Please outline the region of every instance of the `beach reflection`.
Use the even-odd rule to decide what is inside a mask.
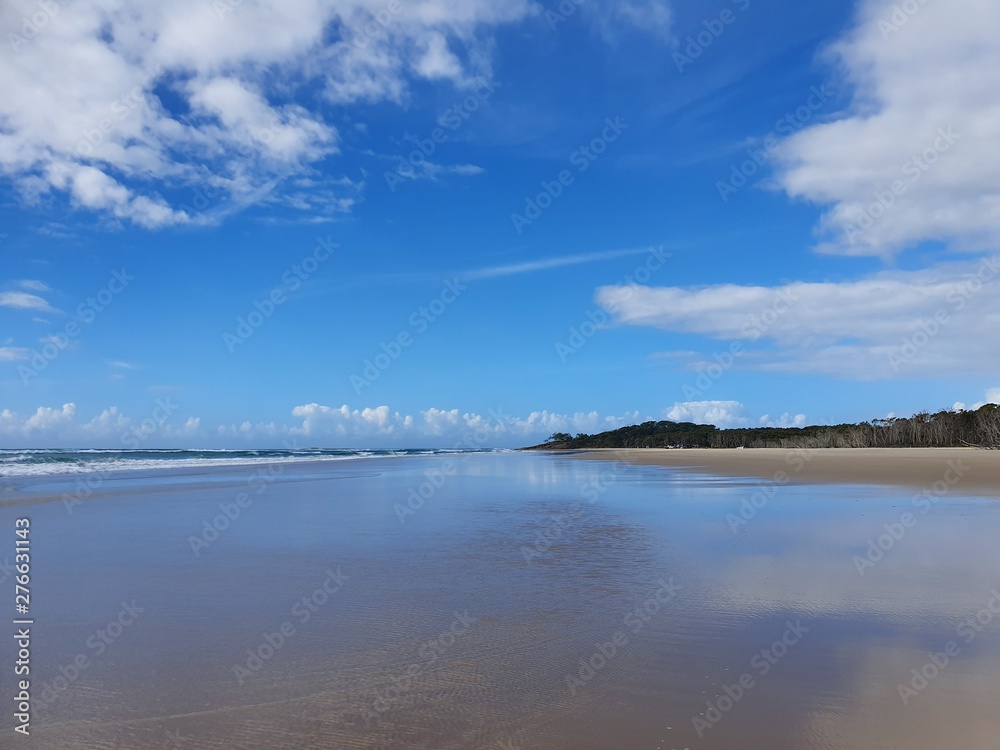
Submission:
[[[741,524],[731,520],[761,488],[760,480],[721,479],[669,470],[528,453],[454,458],[454,470],[443,471],[440,456],[289,467],[196,555],[189,541],[236,493],[246,478],[231,468],[185,478],[136,477],[68,514],[59,502],[0,508],[0,524],[28,512],[39,535],[37,552],[38,620],[38,689],[53,682],[79,651],[93,658],[36,716],[35,748],[161,748],[183,736],[180,747],[241,748],[745,748],[997,747],[1000,668],[1000,515],[994,501],[949,497],[902,531],[894,525],[912,506],[913,491],[832,485],[774,487]],[[146,608],[141,617],[99,656],[86,640],[127,598]],[[342,587],[318,601],[328,571],[343,573]]]

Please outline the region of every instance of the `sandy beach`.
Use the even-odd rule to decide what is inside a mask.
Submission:
[[[982,496],[1000,497],[1000,452],[962,448],[867,449],[822,449],[800,450],[766,449],[688,449],[684,450],[654,449],[617,450],[613,449],[589,450],[574,454],[579,459],[623,460],[642,465],[656,465],[733,477],[758,477],[790,484],[828,484],[832,483],[903,486],[924,489],[941,489],[943,483],[949,492]]]

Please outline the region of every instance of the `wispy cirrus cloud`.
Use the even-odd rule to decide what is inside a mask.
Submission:
[[[45,283],[39,280],[26,279],[24,280],[20,280],[16,282],[17,286],[30,292],[37,292],[42,293],[51,291],[51,288]]]
[[[546,258],[510,264],[491,266],[463,272],[458,275],[464,280],[480,280],[532,273],[559,268],[599,262],[648,253],[648,248],[596,252]]]
[[[49,312],[56,312],[55,308],[51,307],[45,299],[36,295],[25,292],[0,292],[0,307],[8,307],[23,310],[31,310]]]
[[[27,348],[4,346],[0,348],[0,361],[5,362],[10,362],[28,359],[30,352]]]

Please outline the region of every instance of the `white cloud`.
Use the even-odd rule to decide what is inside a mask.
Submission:
[[[167,445],[194,447],[199,445],[276,444],[286,439],[314,445],[352,447],[428,446],[433,447],[517,447],[542,441],[555,431],[597,432],[644,421],[638,412],[619,416],[602,416],[595,412],[568,415],[544,411],[533,412],[526,417],[510,416],[498,410],[480,414],[452,409],[429,408],[414,415],[403,414],[384,405],[354,409],[348,406],[334,407],[313,403],[294,407],[290,413],[299,422],[290,424],[244,422],[218,426],[213,430],[203,429],[200,418],[194,417],[181,418],[174,404],[166,418],[157,408],[143,418],[125,415],[116,407],[110,407],[88,420],[79,418],[75,404],[69,403],[60,408],[40,407],[34,413],[21,415],[7,409],[0,416],[0,439],[15,448],[29,444],[47,447],[73,445],[115,447],[137,442],[152,447]]]
[[[483,445],[521,445],[518,441],[546,437],[556,431],[598,432],[641,421],[637,412],[619,417],[609,416],[603,417],[596,412],[567,415],[543,411],[532,412],[526,417],[509,416],[498,412],[484,415],[455,409],[445,410],[432,407],[413,416],[393,411],[387,406],[351,410],[350,406],[332,407],[313,403],[293,408],[292,415],[302,419],[301,425],[290,428],[290,434],[309,436],[325,436],[345,438],[441,438],[456,442],[476,432],[486,435]]]
[[[63,428],[73,422],[76,412],[75,404],[69,403],[63,405],[61,409],[57,409],[49,407],[40,407],[24,421],[23,428],[25,434],[30,435],[37,432],[48,433],[57,433]]]
[[[593,27],[604,42],[614,46],[620,45],[629,34],[640,33],[654,36],[663,40],[670,40],[672,36],[673,14],[669,4],[660,0],[589,0],[582,4],[584,14],[588,16]],[[566,6],[556,5],[559,10]]]
[[[179,415],[177,406],[166,399],[169,410],[159,402],[146,416],[128,416],[112,405],[90,419],[81,418],[72,402],[59,408],[40,407],[33,413],[21,415],[7,409],[0,414],[0,443],[15,447],[36,446],[155,447],[178,446],[188,448],[237,445],[272,446],[287,441],[291,444],[349,448],[416,447],[466,448],[519,447],[542,442],[554,432],[593,434],[655,419],[637,412],[604,416],[595,411],[564,414],[543,410],[516,417],[494,409],[484,414],[432,407],[408,416],[384,405],[364,408],[334,407],[313,403],[294,407],[290,414],[299,421],[288,424],[244,421],[205,429],[199,417]],[[775,426],[797,426],[805,420],[804,415],[754,419],[738,401],[713,401],[676,404],[666,411],[666,419],[714,424],[720,427],[751,426],[757,423]]]
[[[928,240],[942,241],[958,249],[994,249],[1000,239],[1000,191],[995,184],[1000,162],[995,135],[1000,128],[1000,50],[994,34],[1000,23],[1000,5],[990,0],[909,3],[918,10],[909,14],[895,0],[863,0],[854,28],[828,50],[854,91],[852,111],[839,120],[809,127],[785,141],[779,151],[778,183],[789,195],[826,206],[821,225],[821,251],[853,255],[886,255]],[[950,130],[958,137],[949,146],[939,134]],[[904,191],[897,196],[885,195],[897,181]],[[868,209],[878,202],[877,192],[892,207]],[[870,226],[864,212],[875,218]],[[851,227],[866,226],[859,234]]]
[[[26,202],[41,202],[61,194],[82,210],[149,228],[215,220],[226,213],[225,208],[206,213],[197,204],[199,191],[216,191],[236,207],[264,198],[283,203],[287,178],[313,174],[312,165],[337,152],[338,130],[326,119],[330,104],[389,101],[405,105],[412,80],[443,81],[464,90],[479,76],[490,76],[491,33],[499,25],[518,21],[534,11],[532,0],[415,0],[398,4],[399,13],[390,13],[384,0],[262,0],[234,4],[184,0],[138,5],[121,0],[84,0],[40,6],[33,0],[10,0],[0,5],[0,28],[10,31],[0,52],[0,173],[13,181]],[[327,187],[326,211],[349,210],[354,191],[344,194],[334,179]],[[310,191],[312,210],[324,192]],[[31,19],[45,17],[37,29]]]
[[[592,434],[646,421],[646,418],[641,418],[639,412],[628,413],[622,416],[601,416],[595,411],[585,413],[580,412],[570,415],[554,413],[545,410],[538,412],[533,412],[526,418],[514,419],[504,423],[515,434],[529,436],[527,435],[547,436],[555,432],[587,433]]]
[[[548,258],[511,264],[482,268],[462,273],[461,277],[465,280],[473,280],[494,278],[529,273],[557,268],[592,263],[651,252],[647,249],[632,249],[586,253],[567,256]]]
[[[19,347],[13,347],[5,346],[0,348],[0,361],[6,361],[6,362],[23,360],[28,358],[30,352],[27,348]]]
[[[610,286],[598,289],[596,300],[622,324],[649,326],[672,332],[698,334],[727,343],[712,349],[725,354],[733,341],[745,348],[733,366],[778,371],[817,373],[864,379],[963,372],[995,372],[1000,365],[1000,349],[995,344],[997,327],[1000,322],[1000,296],[995,291],[1000,274],[1000,255],[988,261],[946,264],[919,271],[885,271],[854,281],[816,283],[796,282],[775,287],[726,285],[691,288],[679,287]]]
[[[756,420],[750,417],[744,404],[738,401],[713,400],[715,401],[700,401],[678,402],[665,411],[665,417],[672,421],[693,422],[699,424],[712,424],[722,429],[731,428],[759,426],[766,427],[804,427],[808,422],[805,414],[792,415],[786,412],[776,419],[766,414]]]
[[[36,295],[24,292],[0,292],[0,307],[9,307],[17,309],[55,312],[46,300]]]
[[[20,288],[33,292],[43,292],[51,291],[51,288],[43,282],[38,280],[27,279],[16,282]]]
[[[692,422],[699,424],[713,424],[719,428],[749,426],[751,421],[743,404],[737,401],[699,401],[676,403],[664,413],[666,418],[673,421]]]
[[[0,439],[12,447],[34,445],[43,447],[90,446],[117,448],[175,444],[180,440],[199,437],[200,419],[192,417],[182,421],[160,407],[159,403],[148,415],[137,417],[126,415],[114,406],[105,409],[98,415],[88,420],[80,419],[75,403],[67,403],[60,407],[39,407],[33,413],[20,415],[7,408],[0,414]]]
[[[292,415],[302,419],[301,426],[292,429],[294,433],[306,436],[329,435],[340,437],[358,437],[376,435],[391,436],[400,432],[412,423],[412,418],[402,416],[397,412],[390,412],[389,406],[381,406],[374,408],[352,409],[346,405],[336,408],[314,403],[293,408]]]
[[[1000,405],[1000,388],[988,389],[984,400],[974,403],[969,410],[975,411],[987,404],[993,404]],[[964,402],[956,402],[952,409],[955,411],[962,411],[968,408]]]
[[[800,413],[793,416],[789,413],[785,413],[773,420],[770,415],[765,415],[759,418],[759,424],[764,427],[769,427],[788,428],[793,427],[797,428],[806,426],[807,422],[807,418],[805,414]]]

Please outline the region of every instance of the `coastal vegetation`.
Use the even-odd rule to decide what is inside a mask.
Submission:
[[[818,425],[794,428],[762,427],[748,427],[720,429],[713,425],[704,425],[687,422],[651,421],[592,435],[555,432],[544,444],[532,447],[540,449],[635,448],[847,448],[974,447],[1000,449],[1000,406],[988,404],[975,410],[941,411],[934,414],[923,412],[908,418],[889,417],[856,424]]]

